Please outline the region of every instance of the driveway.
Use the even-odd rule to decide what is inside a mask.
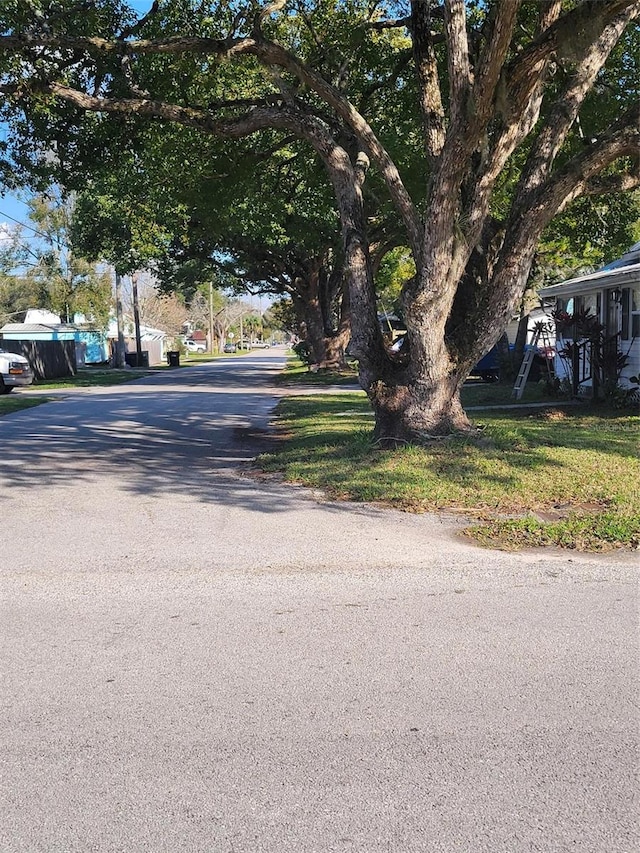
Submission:
[[[306,490],[248,478],[243,466],[262,445],[279,392],[271,385],[285,358],[276,350],[176,370],[120,386],[62,395],[52,403],[0,419],[0,567],[2,578],[2,670],[0,850],[16,851],[197,851],[202,853],[436,851],[631,851],[637,848],[638,690],[637,561],[629,557],[607,559],[555,552],[510,555],[477,549],[459,536],[460,520],[443,516],[415,516],[363,506],[329,503]]]

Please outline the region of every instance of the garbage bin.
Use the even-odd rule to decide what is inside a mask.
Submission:
[[[142,351],[139,359],[138,353],[134,351],[125,353],[125,361],[128,366],[133,367],[140,367],[149,368],[149,351]]]
[[[167,362],[170,367],[180,367],[180,351],[167,351]]]

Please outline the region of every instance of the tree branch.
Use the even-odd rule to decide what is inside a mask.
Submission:
[[[508,98],[516,103],[522,103],[522,96],[534,88],[539,77],[540,63],[558,53],[568,49],[575,43],[577,33],[588,32],[595,16],[606,24],[628,9],[630,18],[637,16],[640,3],[636,0],[609,0],[605,3],[594,0],[587,0],[560,17],[554,18],[556,8],[553,1],[542,7],[540,19],[542,31],[539,36],[522,51],[517,54],[506,67],[504,76],[508,83]],[[551,26],[544,26],[548,21],[552,21]]]
[[[148,54],[176,54],[185,53],[206,54],[227,59],[242,55],[254,55],[265,64],[284,68],[304,83],[332,108],[360,139],[385,181],[394,202],[405,223],[411,248],[418,258],[421,244],[421,230],[419,214],[403,183],[397,168],[388,153],[364,118],[338,89],[279,45],[259,38],[211,39],[192,37],[177,37],[161,40],[118,41],[95,37],[39,37],[35,40],[30,37],[0,36],[0,52],[19,52],[38,43],[51,47],[83,50],[91,54],[98,53],[121,55]],[[203,127],[195,118],[175,107],[172,120]],[[145,103],[140,103],[134,111],[140,114],[157,114]],[[68,96],[69,101],[76,97],[77,106],[81,106],[81,99],[78,91],[75,96]],[[98,106],[83,106],[83,109],[99,110]],[[124,111],[111,106],[107,111]],[[62,95],[63,87],[56,93]]]
[[[434,40],[431,30],[431,5],[429,0],[412,0],[411,28],[415,68],[419,86],[421,110],[425,141],[425,151],[432,168],[444,145],[446,132],[444,109],[441,96],[440,83],[434,45]]]
[[[564,91],[557,100],[554,108],[548,117],[531,150],[522,176],[515,207],[520,206],[529,194],[535,194],[538,188],[544,185],[551,174],[554,162],[569,130],[578,116],[579,109],[611,52],[631,19],[640,13],[640,2],[635,1],[620,13],[598,33],[597,37],[584,47],[577,66]]]
[[[635,120],[624,126],[617,127],[598,143],[572,159],[547,182],[539,193],[546,209],[545,218],[547,222],[571,202],[582,195],[595,193],[597,187],[609,187],[608,192],[618,188],[631,188],[638,185],[638,175],[626,174],[599,177],[602,171],[618,159],[626,157],[637,159],[640,148],[640,131]]]
[[[626,192],[633,190],[640,187],[640,170],[636,164],[636,174],[627,174],[598,176],[584,183],[583,188],[582,196],[592,196]]]
[[[445,31],[446,35],[449,78],[449,96],[452,121],[452,125],[459,125],[464,119],[466,112],[468,97],[472,81],[472,74],[469,59],[469,49],[466,25],[466,13],[464,0],[445,0],[444,6],[445,12]]]
[[[518,146],[531,132],[538,121],[543,100],[545,79],[549,60],[540,60],[536,69],[537,80],[528,92],[522,94],[522,101],[519,105],[508,104],[508,116],[503,106],[503,128],[494,141],[486,157],[483,169],[477,177],[474,192],[469,207],[468,217],[467,238],[470,245],[475,245],[480,238],[488,211],[492,192],[497,179],[508,160]],[[554,23],[562,12],[561,0],[549,0],[541,6],[538,27],[542,32]],[[506,99],[504,91],[501,98]]]
[[[119,36],[120,39],[124,39],[129,38],[133,35],[137,34],[146,24],[150,20],[154,17],[158,10],[159,4],[159,0],[154,0],[151,7],[146,14],[135,23],[121,32]]]
[[[491,36],[480,58],[475,74],[474,93],[475,123],[479,126],[475,127],[475,133],[483,133],[490,118],[497,85],[502,73],[504,62],[508,52],[521,0],[501,0],[491,13],[492,20]]]

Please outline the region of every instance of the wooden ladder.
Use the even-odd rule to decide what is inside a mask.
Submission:
[[[540,320],[533,328],[534,333],[529,348],[525,350],[523,360],[512,391],[512,397],[518,400],[522,397],[534,359],[538,351],[538,344],[541,339],[545,351],[551,344],[549,332],[545,323]]]

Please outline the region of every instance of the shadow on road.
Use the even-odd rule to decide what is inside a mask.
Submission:
[[[275,439],[267,428],[279,394],[269,387],[274,373],[272,365],[246,363],[224,372],[198,369],[154,375],[129,385],[70,396],[4,419],[0,477],[5,488],[44,489],[74,480],[86,482],[88,490],[103,477],[117,478],[121,490],[139,495],[186,494],[201,501],[252,502],[256,511],[274,512],[286,509],[284,503],[256,494],[255,482],[237,476],[257,454],[268,449]]]

